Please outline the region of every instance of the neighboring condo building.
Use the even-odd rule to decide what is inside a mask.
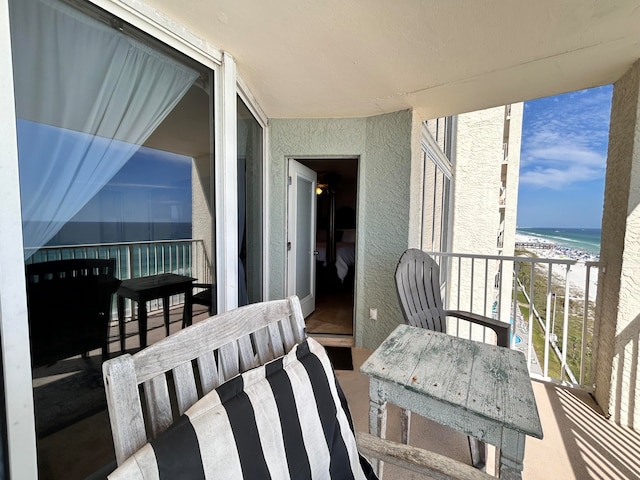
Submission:
[[[431,208],[432,212],[451,212],[442,222],[445,241],[425,246],[424,250],[445,251],[465,254],[514,256],[521,138],[522,132],[523,102],[425,122],[432,145],[437,145],[440,164],[445,164],[449,180],[446,187],[433,190],[449,197],[435,201],[434,205],[446,205],[446,208]],[[446,266],[449,297],[444,299],[448,308],[466,310],[507,321],[511,318],[512,268],[505,261],[504,276],[500,280],[500,262],[491,259],[486,265],[484,260],[465,259],[460,264],[453,260]],[[485,275],[495,278],[493,291],[484,292]]]

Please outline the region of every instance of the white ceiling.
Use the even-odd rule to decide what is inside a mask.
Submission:
[[[475,110],[615,82],[640,56],[640,0],[225,0],[146,0],[154,7],[218,48],[229,52],[236,58],[238,71],[268,116],[274,118],[367,116],[413,107],[422,119]]]

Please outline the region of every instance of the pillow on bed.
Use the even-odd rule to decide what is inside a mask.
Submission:
[[[356,230],[354,229],[347,229],[343,231],[342,237],[341,241],[347,243],[355,243],[356,239]]]
[[[231,379],[204,397],[194,405],[171,427],[124,462],[109,478],[115,480],[122,478],[197,479],[211,478],[230,479],[347,479],[376,479],[370,466],[358,453],[351,419],[344,396],[336,380],[329,360],[323,347],[311,338],[295,347],[285,356]]]

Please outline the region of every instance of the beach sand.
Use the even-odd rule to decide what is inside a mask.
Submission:
[[[568,278],[571,294],[575,297],[583,299],[586,285],[587,271],[586,261],[597,261],[597,258],[587,253],[574,249],[554,244],[550,241],[536,237],[528,236],[516,233],[516,243],[540,244],[541,248],[528,247],[527,250],[542,258],[561,259],[573,259],[577,262],[570,267]],[[589,300],[595,301],[597,293],[598,271],[598,267],[589,267]],[[552,270],[555,277],[559,279],[564,283],[565,273],[566,270],[564,265],[555,265]],[[551,245],[554,245],[553,248],[543,248]]]

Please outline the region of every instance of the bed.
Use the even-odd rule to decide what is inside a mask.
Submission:
[[[336,257],[335,264],[337,274],[341,282],[343,282],[348,272],[350,267],[355,265],[355,229],[342,230],[342,236],[341,241],[336,242]],[[317,261],[322,262],[323,266],[327,266],[327,246],[326,241],[320,241],[316,241]]]

